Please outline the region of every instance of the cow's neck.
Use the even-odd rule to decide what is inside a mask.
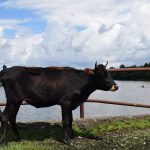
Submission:
[[[93,75],[90,74],[87,78],[87,83],[85,85],[82,89],[82,97],[85,101],[89,96],[89,95],[95,91],[96,90],[95,81]]]

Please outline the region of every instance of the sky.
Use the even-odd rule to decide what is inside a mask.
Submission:
[[[126,66],[135,65],[142,65],[146,62],[150,62],[150,1],[148,0],[73,0],[0,0],[0,68],[4,64],[10,67],[13,66],[41,66],[45,67],[50,66],[67,66],[79,68],[90,67],[94,67],[95,62],[101,63],[105,64],[108,59],[109,66],[119,67],[122,63]]]

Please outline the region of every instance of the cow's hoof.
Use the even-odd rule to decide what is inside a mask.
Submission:
[[[69,139],[64,139],[63,141],[66,145],[70,145],[71,144],[71,140]]]

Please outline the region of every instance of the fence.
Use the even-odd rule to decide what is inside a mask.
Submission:
[[[109,104],[118,105],[128,106],[137,107],[150,108],[150,105],[146,104],[133,103],[125,102],[116,101],[106,100],[89,99],[88,99],[86,102],[99,103]],[[124,68],[114,69],[110,69],[107,71],[114,72],[118,72],[133,71],[150,71],[150,67],[147,67],[143,68]],[[83,104],[81,105],[80,106],[80,118],[84,118],[84,104]],[[7,104],[5,103],[0,103],[0,106],[4,106]],[[23,102],[22,105],[29,105],[25,102]]]

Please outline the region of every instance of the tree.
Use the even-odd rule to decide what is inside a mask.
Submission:
[[[125,68],[125,66],[126,65],[122,64],[121,63],[120,68]]]
[[[150,64],[146,63],[145,62],[144,67],[149,67],[149,65]]]

